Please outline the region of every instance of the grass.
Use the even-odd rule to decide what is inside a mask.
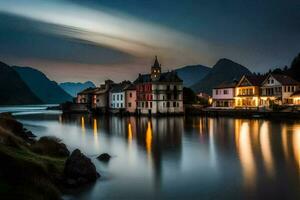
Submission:
[[[58,189],[60,178],[62,178],[66,157],[55,157],[47,155],[41,155],[32,151],[30,145],[25,142],[20,138],[12,133],[0,127],[0,195],[1,199],[49,200],[56,199],[60,199],[60,193]]]

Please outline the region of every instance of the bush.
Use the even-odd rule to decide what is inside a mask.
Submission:
[[[70,153],[67,148],[65,144],[61,142],[61,140],[55,137],[41,137],[38,141],[31,146],[32,151],[39,154],[44,155],[58,157],[66,157],[70,155]]]

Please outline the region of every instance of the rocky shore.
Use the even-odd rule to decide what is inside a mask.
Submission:
[[[100,176],[91,160],[83,154],[77,149],[70,153],[65,144],[61,142],[58,138],[52,137],[42,137],[37,140],[34,134],[23,127],[23,124],[17,121],[8,113],[0,113],[0,193],[1,199],[31,199],[29,200],[41,199],[48,200],[61,199],[62,191],[76,189],[91,184],[97,180]]]

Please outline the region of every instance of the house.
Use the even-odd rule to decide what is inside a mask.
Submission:
[[[276,104],[280,105],[285,104],[293,104],[293,98],[291,98],[294,92],[295,92],[299,89],[300,83],[297,81],[288,76],[279,74],[269,74],[262,84],[261,89],[260,105],[263,106],[269,106],[272,104]]]
[[[110,89],[116,84],[114,82],[110,80],[106,80],[105,83],[100,85],[100,87],[96,88],[93,93],[92,109],[96,111],[96,112],[100,112],[105,113],[108,111],[109,93]]]
[[[234,100],[235,94],[235,87],[237,84],[236,80],[232,82],[225,82],[214,88],[213,87],[212,100],[212,107],[219,108],[234,108],[235,104],[235,98]]]
[[[131,84],[131,83],[127,81],[123,81],[122,83],[116,84],[113,86],[109,92],[109,100],[110,110],[113,112],[117,112],[121,110],[125,110],[126,106],[125,100],[126,100],[125,94],[125,90],[124,90],[127,86]]]
[[[86,104],[91,105],[93,100],[93,94],[97,88],[90,88],[92,87],[88,88],[82,91],[77,94],[76,103],[81,104]]]
[[[257,75],[244,75],[237,84],[235,90],[235,98],[234,96],[235,102],[235,107],[249,108],[254,107],[258,107],[260,104],[260,87],[266,77],[265,76]]]
[[[151,67],[151,73],[147,74],[139,75],[135,82],[136,86],[137,106],[137,110],[138,114],[179,114],[183,113],[183,81],[180,79],[175,71],[167,72],[162,73],[161,66],[156,56],[154,64]]]
[[[131,113],[136,113],[136,107],[137,109],[136,104],[137,104],[136,101],[136,86],[133,84],[131,84],[124,88],[125,94],[125,106],[126,112]]]
[[[291,98],[293,100],[293,104],[296,105],[300,105],[300,90],[299,90],[295,92],[291,95],[290,99]]]

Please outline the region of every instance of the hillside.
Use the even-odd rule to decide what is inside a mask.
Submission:
[[[192,89],[197,92],[204,92],[208,94],[211,94],[212,90],[212,88],[224,82],[233,81],[231,80],[237,79],[237,80],[241,78],[244,74],[251,74],[251,72],[245,67],[228,59],[223,58],[218,61],[213,67],[211,71],[201,80],[192,86]]]
[[[78,82],[76,83],[72,82],[68,82],[60,83],[59,86],[70,95],[74,97],[76,96],[78,92],[83,91],[83,90],[91,87],[91,88],[95,88],[96,87],[93,82],[89,81],[82,83]]]
[[[17,72],[12,68],[6,64],[1,62],[0,63],[0,105],[11,105],[32,104],[39,104],[43,103],[31,90],[21,78]]]
[[[189,87],[198,82],[208,74],[211,70],[211,68],[201,65],[190,65],[192,66],[187,66],[177,69],[176,70],[176,71],[179,76],[184,82],[183,81],[184,86]]]
[[[30,67],[21,67],[15,66],[12,68],[16,70],[16,71],[25,82],[30,88],[35,95],[45,103],[55,104],[60,103],[62,103],[66,101],[71,101],[72,97],[68,94],[61,88],[58,85],[55,81],[52,81],[48,79],[46,75],[39,71]]]

